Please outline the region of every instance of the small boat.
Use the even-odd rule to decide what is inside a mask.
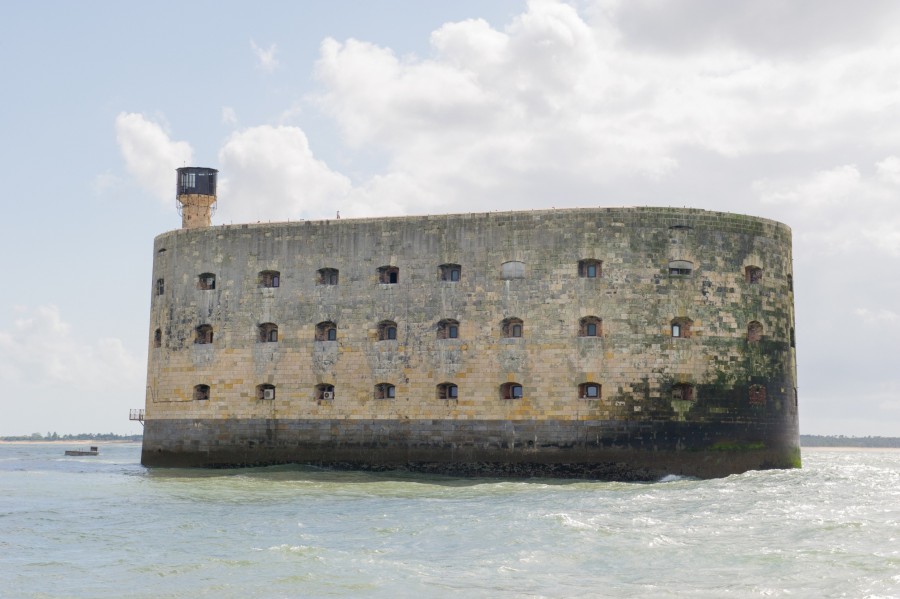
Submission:
[[[90,450],[66,450],[64,455],[71,456],[95,456],[99,454],[98,447],[96,446],[90,446]]]

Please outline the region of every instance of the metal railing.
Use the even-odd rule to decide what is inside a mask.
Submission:
[[[145,409],[131,409],[129,413],[129,420],[134,421],[138,421],[143,423],[145,415]]]

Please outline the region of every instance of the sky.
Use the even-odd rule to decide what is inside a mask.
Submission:
[[[900,3],[890,0],[680,0],[366,1],[198,2],[0,2],[0,274],[0,435],[95,432],[140,433],[127,411],[144,404],[153,237],[181,226],[175,203],[175,168],[188,165],[220,169],[216,224],[344,217],[603,206],[682,206],[755,215],[781,221],[792,227],[801,433],[900,436]]]

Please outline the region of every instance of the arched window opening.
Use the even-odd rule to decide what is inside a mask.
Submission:
[[[521,384],[514,382],[508,382],[500,385],[500,395],[502,399],[521,399],[523,396],[523,387]]]
[[[501,333],[504,338],[521,338],[523,335],[524,327],[523,322],[520,318],[511,317],[502,321],[501,326]]]
[[[268,384],[261,384],[256,387],[256,398],[259,400],[275,400],[275,389],[274,385]]]
[[[165,283],[163,278],[159,278],[156,282],[156,295],[159,296],[164,295],[165,289]]]
[[[755,266],[747,266],[745,269],[745,279],[748,284],[757,284],[761,283],[763,274],[762,268]]]
[[[438,399],[458,399],[458,387],[456,384],[445,382],[437,385],[436,390]]]
[[[525,263],[520,261],[509,261],[501,264],[501,279],[506,280],[517,279],[521,279],[525,278]]]
[[[762,340],[763,332],[763,326],[760,322],[756,321],[752,321],[748,324],[747,331],[747,338],[748,342],[753,343],[757,343]]]
[[[317,271],[317,285],[338,285],[339,277],[339,270],[332,268],[322,268]]]
[[[578,269],[579,277],[584,278],[599,278],[602,274],[602,261],[594,259],[585,259],[578,262]]]
[[[444,264],[439,266],[439,270],[440,280],[444,281],[457,282],[461,279],[461,266],[457,264]]]
[[[765,385],[755,384],[749,387],[749,403],[753,405],[764,405],[766,402],[766,389]]]
[[[584,337],[598,337],[602,336],[602,320],[594,316],[589,316],[582,318],[579,322],[579,336]]]
[[[438,322],[437,335],[437,339],[455,339],[459,337],[459,322],[452,319],[445,319]]]
[[[267,288],[276,288],[280,287],[280,271],[265,270],[267,271],[261,271],[258,276],[258,287]]]
[[[258,343],[278,342],[278,326],[273,323],[263,323],[258,326]]]
[[[209,273],[203,273],[198,276],[197,289],[202,290],[214,290],[216,287],[216,278],[215,274]]]
[[[397,324],[392,321],[383,321],[378,324],[378,341],[393,340],[397,340]]]
[[[335,390],[334,385],[326,384],[320,384],[316,386],[315,394],[316,392],[316,399],[320,401],[330,401],[334,399],[334,394]]]
[[[211,325],[205,324],[198,326],[195,330],[195,344],[213,344],[213,329]]]
[[[792,274],[788,274],[787,277],[788,290],[793,293],[794,289],[793,282],[793,278]]]
[[[198,401],[209,400],[210,396],[210,387],[204,384],[200,384],[193,387],[193,400]]]
[[[396,391],[394,385],[389,383],[380,383],[375,385],[374,394],[375,399],[391,399],[395,398]]]
[[[157,328],[154,333],[153,347],[160,348],[162,344],[162,334],[161,329]]]
[[[680,317],[671,321],[671,336],[674,338],[690,338],[692,333],[691,329],[692,325],[692,321],[688,318]]]
[[[316,325],[315,340],[318,341],[336,341],[337,335],[337,331],[335,323],[330,321],[324,321],[326,322],[321,322]]]
[[[399,284],[399,268],[395,266],[383,266],[378,268],[379,280],[380,284]]]
[[[672,399],[678,401],[694,401],[694,386],[688,383],[677,383],[672,386]]]
[[[669,262],[668,271],[670,276],[688,276],[692,274],[693,266],[693,262],[682,260],[673,260]]]
[[[601,399],[601,385],[594,383],[583,383],[579,385],[578,390],[579,398],[584,399]]]

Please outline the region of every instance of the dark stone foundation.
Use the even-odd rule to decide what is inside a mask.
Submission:
[[[336,468],[378,471],[405,470],[458,476],[543,477],[630,481],[653,481],[668,475],[714,478],[756,469],[799,467],[796,418],[779,421],[710,423],[604,421],[370,420],[255,420],[146,420],[141,461],[145,466],[226,468],[294,463]]]

